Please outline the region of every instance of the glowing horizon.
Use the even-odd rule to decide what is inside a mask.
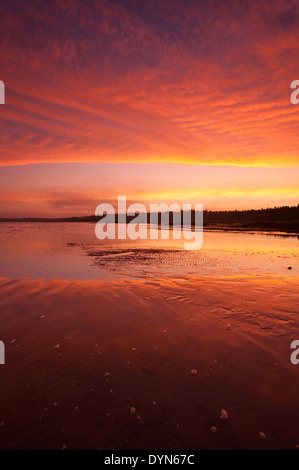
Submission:
[[[1,41],[0,55],[2,66],[0,79],[5,83],[6,104],[0,107],[0,216],[25,216],[91,214],[100,202],[113,200],[123,193],[132,201],[183,200],[201,203],[212,209],[257,208],[282,205],[297,205],[299,201],[299,132],[299,106],[290,104],[291,82],[298,78],[299,35],[298,31],[299,5],[294,1],[259,2],[217,1],[211,3],[189,0],[185,3],[174,0],[145,2],[100,0],[96,5],[89,0],[64,1],[48,6],[39,0],[32,0],[29,7],[26,2],[14,0],[0,4],[0,13],[3,25],[10,25]],[[25,186],[20,183],[25,176],[29,182]],[[92,173],[99,175],[97,183]],[[103,170],[106,180],[99,176]]]

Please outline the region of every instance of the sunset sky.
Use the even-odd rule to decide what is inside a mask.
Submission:
[[[101,202],[112,202],[120,195],[126,195],[129,201],[145,203],[163,201],[203,203],[206,209],[256,208],[299,204],[299,106],[290,104],[291,82],[299,78],[299,0],[225,0],[55,0],[48,2],[37,0],[2,0],[0,4],[0,78],[5,84],[5,105],[0,105],[0,217],[90,215]]]

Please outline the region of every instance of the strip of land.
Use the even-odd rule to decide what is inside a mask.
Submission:
[[[299,204],[296,206],[286,206],[255,210],[245,210],[241,211],[237,210],[229,211],[209,211],[205,210],[203,214],[204,228],[214,230],[243,230],[272,231],[299,234]],[[89,216],[65,217],[55,218],[26,217],[16,218],[0,218],[0,222],[69,222],[86,222],[95,223],[103,218],[100,216],[91,215]],[[169,225],[173,226],[177,224],[179,214],[174,212],[169,212]],[[194,228],[196,224],[196,214],[193,209],[191,212],[191,224]],[[107,221],[119,223],[119,218],[117,213],[114,219],[114,215],[109,215]],[[145,222],[150,223],[153,219],[153,214],[145,214]],[[163,223],[161,211],[157,214],[158,226]],[[135,219],[135,215],[127,215],[125,221],[128,223]]]

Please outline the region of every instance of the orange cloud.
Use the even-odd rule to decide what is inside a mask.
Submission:
[[[189,1],[187,7],[179,1],[151,2],[102,1],[96,2],[75,0],[55,2],[50,6],[38,0],[23,2],[14,0],[0,4],[0,16],[7,29],[1,40],[0,58],[3,65],[1,78],[6,84],[6,105],[0,108],[1,166],[43,162],[173,162],[212,165],[232,165],[286,167],[298,167],[298,132],[299,108],[290,104],[290,82],[297,78],[299,46],[298,30],[299,6],[295,1],[251,2],[227,1],[205,2]]]

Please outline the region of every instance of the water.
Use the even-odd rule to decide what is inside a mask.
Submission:
[[[5,345],[6,364],[0,367],[0,449],[98,449],[180,449],[294,449],[298,446],[299,392],[299,368],[290,361],[290,343],[299,338],[298,237],[275,234],[214,231],[204,231],[203,248],[199,251],[184,251],[183,240],[129,240],[100,242],[95,236],[95,225],[90,223],[1,223],[0,229],[0,339]],[[219,419],[222,408],[228,412],[228,420]],[[218,429],[217,433],[211,433],[211,427]],[[268,439],[259,438],[261,431]]]
[[[144,278],[188,276],[227,276],[285,276],[292,278],[298,275],[299,241],[298,236],[255,232],[204,231],[203,249],[196,251],[185,251],[183,245],[185,240],[174,240],[171,233],[169,240],[161,240],[161,230],[158,230],[158,240],[98,240],[95,235],[95,225],[90,223],[1,223],[0,228],[0,275],[11,279],[24,278],[37,279],[41,278],[49,280],[54,278],[87,280],[106,279],[116,276]]]

